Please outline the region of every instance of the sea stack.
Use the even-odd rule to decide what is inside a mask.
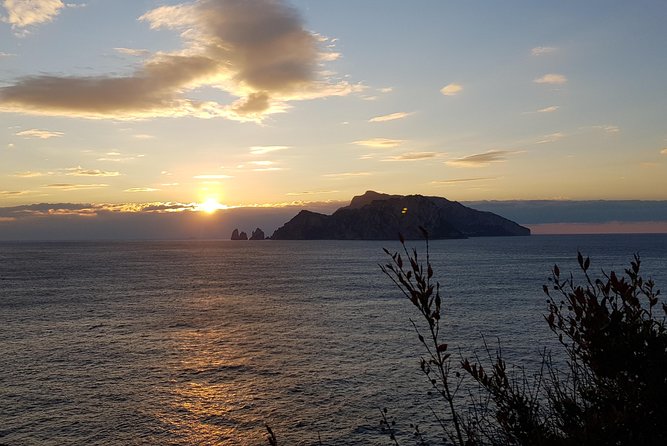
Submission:
[[[234,229],[231,236],[231,240],[248,240],[247,234],[244,232],[240,232],[240,234],[238,229]]]
[[[252,233],[252,234],[249,240],[264,240],[265,238],[265,234],[260,228],[256,228]]]

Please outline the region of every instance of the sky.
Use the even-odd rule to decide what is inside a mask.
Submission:
[[[146,0],[0,0],[0,209],[46,203],[68,203],[57,209],[76,213],[74,204],[130,212],[319,204],[346,201],[368,189],[387,193],[436,195],[459,201],[552,200],[667,200],[667,45],[667,4],[663,1],[421,1],[203,0],[189,2]]]

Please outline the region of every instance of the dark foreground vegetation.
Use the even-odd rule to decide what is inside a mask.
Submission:
[[[659,301],[659,293],[652,280],[645,280],[640,274],[640,259],[637,254],[622,275],[602,272],[598,279],[590,274],[590,259],[578,254],[578,262],[582,275],[581,283],[576,283],[573,274],[562,275],[558,267],[554,265],[548,285],[542,286],[548,300],[545,321],[562,346],[561,352],[542,352],[540,369],[530,374],[522,364],[508,366],[500,350],[492,351],[487,347],[488,363],[483,364],[479,357],[467,358],[458,353],[453,357],[446,339],[442,339],[441,326],[445,312],[439,286],[430,262],[427,232],[423,230],[426,241],[426,252],[421,257],[415,249],[409,250],[401,237],[401,252],[385,251],[391,258],[381,269],[395,284],[418,311],[419,318],[412,322],[422,348],[420,366],[432,393],[440,396],[441,406],[431,408],[438,432],[421,433],[417,425],[411,425],[409,432],[385,408],[381,412],[381,426],[392,444],[477,446],[482,445],[568,446],[581,445],[633,445],[650,446],[667,445],[667,305]],[[269,429],[269,445],[279,444],[273,432]]]

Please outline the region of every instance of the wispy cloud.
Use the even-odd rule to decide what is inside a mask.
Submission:
[[[78,166],[76,167],[68,168],[64,170],[68,176],[80,176],[103,177],[115,177],[120,175],[120,172],[114,171],[106,171],[98,169],[86,169]]]
[[[252,161],[248,163],[255,166],[252,170],[257,172],[261,172],[280,171],[284,168],[275,166],[276,162],[267,160],[263,160],[259,161]]]
[[[0,191],[0,195],[7,196],[13,196],[24,195],[29,193],[32,191],[24,190],[22,191]]]
[[[340,191],[336,190],[327,190],[323,191],[312,191],[294,192],[290,192],[285,195],[289,196],[296,196],[313,195],[328,194],[337,193]]]
[[[228,179],[233,178],[233,176],[222,174],[203,174],[201,175],[197,175],[192,178],[197,179],[203,179],[207,180],[216,179]]]
[[[254,146],[250,148],[250,153],[253,155],[262,155],[277,151],[287,150],[290,147],[286,146],[282,146],[276,145],[274,146]]]
[[[134,134],[133,137],[137,139],[154,139],[155,137],[154,135],[148,134]]]
[[[459,94],[462,90],[463,92],[463,86],[457,83],[450,83],[441,89],[440,91],[443,95],[448,96],[453,96]]]
[[[273,166],[274,167],[259,167],[252,169],[253,171],[258,172],[269,172],[280,171],[285,170],[281,167],[277,167]]]
[[[660,154],[665,155],[667,155],[667,147],[665,148],[663,148],[660,152]]]
[[[356,177],[369,176],[372,174],[369,172],[344,172],[340,173],[336,173],[328,174],[323,175],[324,177],[338,179],[343,179],[352,177]]]
[[[14,28],[23,28],[49,22],[53,20],[66,5],[60,0],[4,0],[3,5],[8,15],[2,19]]]
[[[50,172],[28,171],[24,171],[22,172],[18,172],[14,174],[15,177],[24,178],[30,178],[46,176],[55,174],[55,172]]]
[[[398,112],[396,113],[395,113],[384,115],[374,117],[369,120],[369,122],[384,122],[396,120],[405,118],[415,113],[411,112]]]
[[[8,57],[12,57],[16,55],[12,53],[0,52],[0,58]]]
[[[536,141],[537,144],[541,144],[550,143],[556,142],[566,137],[565,133],[560,132],[556,132],[543,136],[540,140]]]
[[[119,48],[114,48],[115,51],[121,54],[126,55],[137,57],[145,57],[149,55],[150,55],[150,51],[143,49],[126,48],[122,47],[117,47]]]
[[[125,119],[185,116],[206,117],[223,117],[243,121],[258,121],[270,114],[287,111],[291,101],[346,95],[362,89],[359,85],[353,85],[322,69],[322,64],[333,50],[323,37],[307,30],[299,12],[283,0],[197,0],[193,2],[158,7],[139,17],[153,29],[167,29],[179,32],[185,48],[177,52],[159,52],[148,59],[133,73],[123,76],[102,75],[94,77],[39,75],[20,78],[15,84],[0,88],[0,111],[46,115]],[[220,89],[240,99],[225,105],[212,100],[198,100],[187,97],[188,91],[207,86]],[[59,0],[26,1],[5,0],[13,5],[38,3],[51,6],[51,18],[63,5]]]
[[[560,85],[564,84],[568,81],[565,75],[552,73],[550,74],[546,74],[538,78],[537,78],[532,81],[539,84]]]
[[[353,142],[354,144],[367,147],[378,148],[393,148],[398,146],[404,142],[403,140],[384,138],[370,138],[372,139],[361,140]]]
[[[492,163],[502,162],[506,160],[508,155],[512,154],[515,152],[500,150],[492,150],[487,152],[468,156],[452,160],[446,161],[446,164],[455,167],[485,167]]]
[[[56,189],[67,191],[84,190],[91,189],[95,189],[104,188],[110,186],[107,184],[83,184],[61,183],[56,183],[52,184],[47,184],[42,187]]]
[[[618,126],[614,125],[596,125],[598,126],[593,126],[594,129],[598,129],[603,131],[606,133],[611,134],[615,134],[620,133],[620,129]]]
[[[393,156],[383,159],[383,161],[415,161],[435,158],[440,154],[436,152],[407,152],[402,154]]]
[[[152,192],[159,191],[159,189],[148,187],[137,187],[133,188],[125,189],[124,192],[136,193],[145,192]]]
[[[441,185],[449,185],[463,183],[476,182],[483,181],[496,180],[498,177],[475,177],[473,178],[463,178],[443,180],[436,180],[431,182],[432,184]]]
[[[537,110],[538,113],[551,113],[557,111],[559,108],[559,106],[550,106]]]
[[[145,156],[142,154],[125,154],[118,152],[108,152],[104,154],[104,155],[97,159],[97,161],[116,162],[125,162],[134,160],[139,158],[143,158]]]
[[[549,54],[553,53],[557,51],[557,47],[542,46],[538,46],[540,47],[536,47],[532,48],[531,53],[534,56],[540,56]]]
[[[61,137],[65,134],[63,132],[38,129],[30,129],[22,131],[16,133],[16,137],[17,136],[28,138],[32,138],[47,139],[57,137]]]

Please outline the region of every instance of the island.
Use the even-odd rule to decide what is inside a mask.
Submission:
[[[446,198],[417,195],[392,195],[369,191],[362,195],[352,198],[350,205],[340,208],[331,215],[302,210],[293,218],[275,231],[271,238],[275,240],[395,240],[401,235],[406,239],[419,239],[423,237],[420,227],[426,228],[431,239],[445,239],[492,236],[530,236],[530,229],[491,212],[478,211]]]

